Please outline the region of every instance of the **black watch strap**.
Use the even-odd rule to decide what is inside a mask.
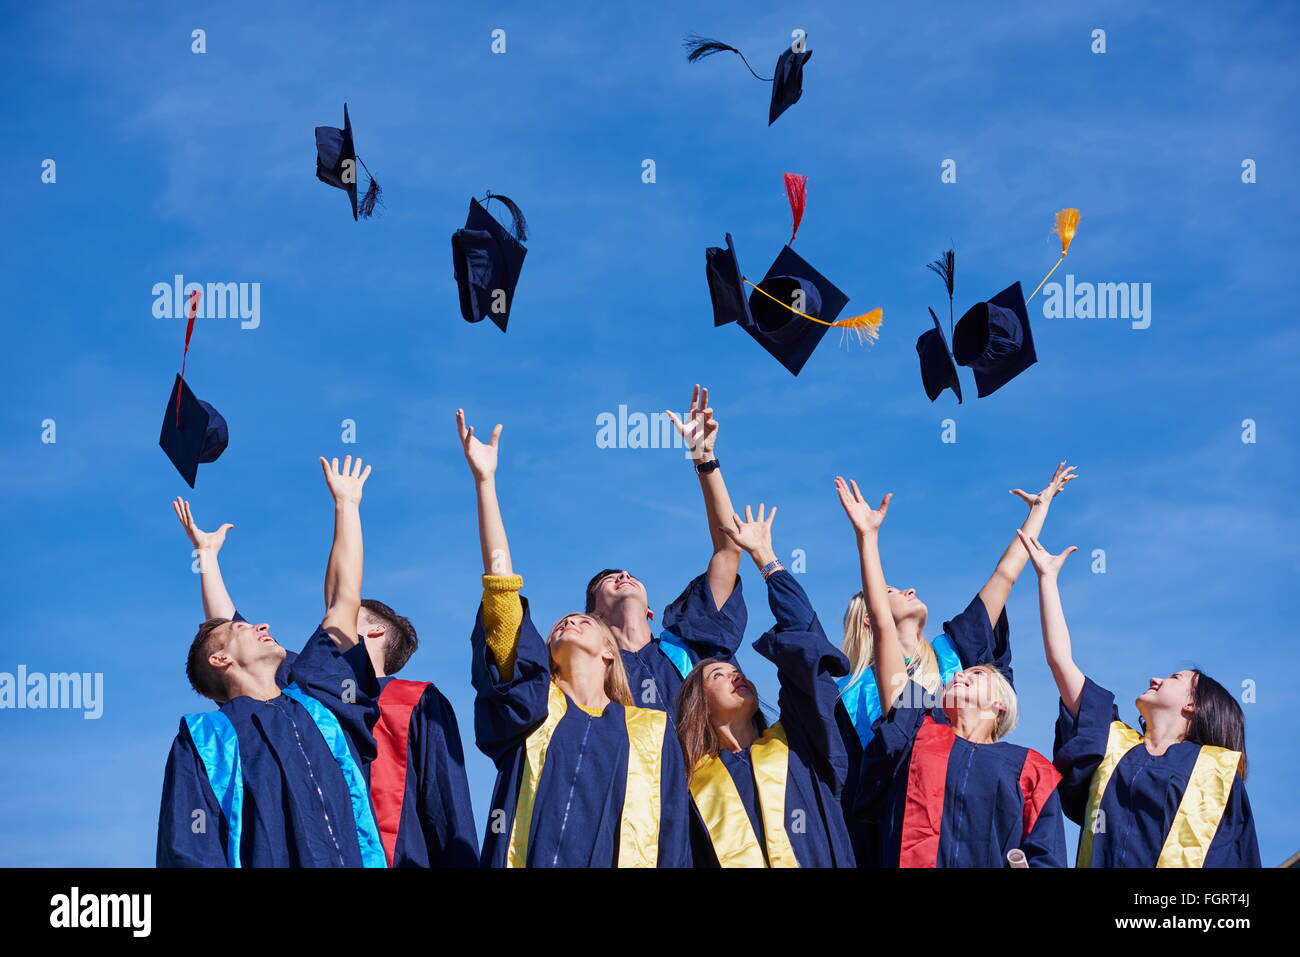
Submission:
[[[716,458],[706,462],[698,463],[694,466],[698,474],[707,474],[720,468],[720,461]]]

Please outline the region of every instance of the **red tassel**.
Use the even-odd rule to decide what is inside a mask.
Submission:
[[[202,294],[199,290],[192,290],[187,310],[188,314],[180,379],[182,383],[184,374],[187,356],[191,338]],[[182,388],[180,382],[177,386],[176,409],[176,425],[179,429],[179,415]]]
[[[792,233],[788,245],[792,245],[797,234],[806,206],[806,185],[808,176],[786,172],[784,176],[785,187],[791,208],[793,222]]]

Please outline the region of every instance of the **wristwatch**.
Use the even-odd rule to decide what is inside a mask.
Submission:
[[[784,569],[784,565],[777,559],[766,564],[761,570],[761,575],[765,580],[776,571]]]
[[[697,473],[703,475],[714,471],[720,468],[720,461],[715,458],[707,462],[697,463],[695,466]]]

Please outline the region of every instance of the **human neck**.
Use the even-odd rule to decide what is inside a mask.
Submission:
[[[1162,755],[1172,746],[1186,739],[1189,723],[1181,714],[1171,715],[1160,712],[1149,717],[1145,715],[1146,727],[1143,742],[1149,754],[1156,756]]]
[[[638,602],[630,601],[620,601],[608,610],[608,617],[601,616],[615,638],[620,649],[635,652],[641,650],[654,637],[649,625],[645,607]]]
[[[374,673],[376,677],[387,677],[385,670],[384,655],[384,650],[379,642],[372,642],[363,636],[362,640],[366,646],[366,650],[371,662]]]
[[[994,736],[995,724],[994,720],[980,715],[977,709],[944,709],[956,735],[974,744],[985,744],[994,742]]]
[[[226,681],[227,700],[242,696],[246,696],[257,700],[268,701],[277,697],[282,693],[275,679],[276,669],[272,668],[269,672],[259,672],[255,673],[246,671],[234,673],[228,673]]]
[[[603,709],[611,702],[605,690],[605,680],[608,667],[600,657],[574,656],[563,664],[558,663],[553,679],[559,688],[576,703],[584,708]]]
[[[758,737],[752,715],[739,716],[714,724],[714,729],[718,738],[720,750],[727,750],[733,752],[738,752],[749,748]]]
[[[913,620],[906,620],[897,627],[898,640],[905,658],[909,659],[915,657],[921,640],[918,623]]]

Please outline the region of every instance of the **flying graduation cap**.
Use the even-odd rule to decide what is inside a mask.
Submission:
[[[953,335],[952,352],[957,364],[971,367],[975,378],[978,396],[982,398],[995,392],[1037,361],[1036,351],[1026,305],[1064,260],[1076,232],[1080,217],[1078,209],[1064,209],[1057,213],[1054,231],[1061,238],[1061,257],[1027,299],[1023,294],[1020,283],[1016,282],[988,300],[974,305],[958,320]]]
[[[758,285],[744,277],[731,235],[725,234],[726,248],[710,247],[706,250],[706,271],[716,326],[736,322],[793,375],[797,376],[830,327],[839,327],[871,340],[877,338],[883,310],[841,320],[837,318],[849,300],[843,292],[791,248],[805,208],[807,177],[786,173],[785,181],[794,221],[790,242],[786,244]]]
[[[934,402],[944,389],[951,388],[957,397],[959,405],[963,402],[960,383],[953,357],[938,317],[931,307],[929,311],[935,328],[923,332],[916,343],[924,389],[930,401]],[[952,306],[955,270],[955,252],[951,249],[944,252],[940,259],[926,265],[944,280],[950,302],[950,333],[952,328]]]
[[[487,316],[504,333],[507,328],[510,309],[527,250],[522,244],[527,238],[527,224],[521,209],[510,198],[489,192],[483,202],[497,200],[511,213],[512,225],[508,231],[476,199],[471,198],[465,227],[455,231],[451,239],[454,271],[459,293],[462,317],[469,322],[478,322]]]
[[[689,35],[683,39],[683,45],[686,49],[688,61],[694,62],[723,51],[732,52],[738,55],[755,78],[772,84],[769,112],[769,127],[786,110],[801,98],[803,70],[813,51],[804,49],[806,37],[785,48],[779,56],[772,79],[761,77],[752,68],[740,50],[719,41],[695,35]]]
[[[371,217],[380,196],[381,188],[369,170],[356,154],[348,110],[346,102],[344,108],[344,125],[342,129],[323,126],[315,128],[317,151],[317,178],[328,185],[345,190],[350,200],[354,219]],[[359,204],[357,197],[357,165],[359,161],[369,179],[368,189]]]
[[[184,370],[200,294],[196,291],[191,295],[181,372],[177,374],[165,411],[159,442],[160,446],[185,481],[194,489],[199,464],[216,461],[228,446],[228,427],[225,419],[212,405],[197,398],[183,379]]]

